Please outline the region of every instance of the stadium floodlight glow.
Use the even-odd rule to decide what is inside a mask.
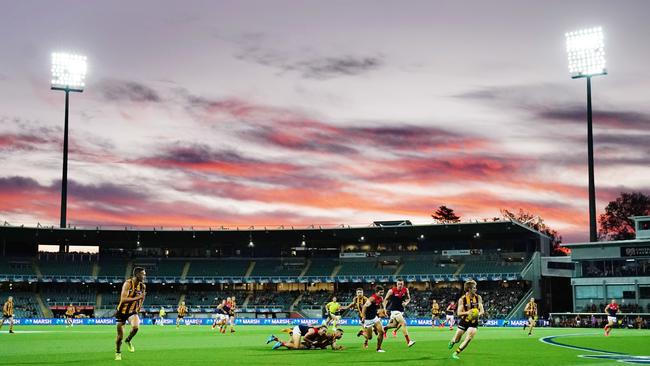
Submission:
[[[71,91],[82,92],[85,85],[85,79],[87,71],[87,56],[65,53],[56,52],[52,54],[52,60],[51,71],[52,75],[51,86],[52,90],[67,90]]]
[[[597,241],[596,213],[596,207],[594,173],[593,141],[592,114],[591,91],[591,80],[592,76],[603,75],[607,75],[604,45],[604,35],[601,27],[591,28],[565,33],[569,65],[569,71],[572,78],[587,78],[587,133],[588,157],[589,201],[589,221],[590,241],[593,242]]]
[[[68,148],[68,126],[69,104],[69,96],[70,92],[83,92],[87,70],[87,60],[86,56],[68,53],[58,52],[54,52],[51,56],[51,89],[65,91],[65,106],[64,129],[63,154],[63,167],[61,197],[61,207],[60,228],[66,228],[67,224],[66,213],[67,215],[67,182]],[[66,246],[60,245],[60,251],[66,251]],[[141,249],[138,239],[138,249]]]
[[[601,27],[586,29],[565,33],[569,67],[569,71],[572,78],[590,77],[596,75],[603,75],[607,74],[606,65],[604,43],[604,35]]]

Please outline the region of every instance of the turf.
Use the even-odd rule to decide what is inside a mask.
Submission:
[[[480,328],[477,337],[461,355],[461,361],[451,360],[447,344],[452,334],[448,329],[417,327],[409,329],[417,343],[409,349],[400,333],[396,339],[391,334],[384,344],[385,354],[375,353],[373,347],[363,350],[360,339],[355,337],[357,327],[345,327],[346,333],[340,344],[347,348],[341,351],[323,350],[294,351],[269,349],[272,344],[266,345],[265,338],[272,333],[286,339],[286,334],[280,332],[281,327],[265,326],[240,326],[235,334],[220,334],[205,326],[172,327],[143,326],[133,342],[137,352],[131,353],[123,346],[123,359],[120,363],[113,360],[115,330],[113,326],[98,325],[67,328],[56,326],[30,326],[16,327],[16,334],[8,334],[6,325],[0,333],[0,365],[203,365],[224,363],[228,365],[276,365],[348,364],[451,365],[515,365],[519,366],[600,365],[617,365],[615,360],[596,360],[577,357],[586,354],[598,355],[598,353],[555,346],[541,342],[540,337],[557,336],[554,341],[561,344],[641,356],[650,355],[649,339],[650,331],[615,329],[610,337],[604,337],[601,330],[585,329],[537,329],[531,338],[520,328]]]

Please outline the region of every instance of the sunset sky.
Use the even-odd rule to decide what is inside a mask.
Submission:
[[[367,225],[376,220],[409,219],[415,223],[431,223],[430,213],[441,204],[452,208],[465,220],[499,216],[499,209],[525,209],[540,215],[569,242],[588,240],[586,113],[586,81],[569,78],[564,32],[595,26],[603,26],[609,74],[593,79],[596,180],[598,213],[623,190],[650,193],[650,21],[650,2],[644,1],[188,1],[0,1],[0,45],[0,220],[14,225],[59,224],[64,93],[50,90],[50,53],[67,50],[87,55],[89,66],[85,92],[71,94],[68,222],[73,225],[194,226],[248,225]]]

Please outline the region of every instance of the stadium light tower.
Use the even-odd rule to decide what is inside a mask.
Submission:
[[[590,242],[597,242],[596,214],[593,147],[592,116],[591,89],[591,78],[594,76],[607,74],[604,45],[604,35],[601,27],[596,27],[570,32],[565,34],[569,66],[569,71],[573,79],[580,78],[586,78],[587,82],[587,126],[588,148],[589,188],[589,212]]]
[[[52,76],[51,85],[51,89],[65,91],[65,108],[64,131],[63,160],[62,186],[61,199],[61,208],[60,227],[65,229],[66,225],[67,199],[67,176],[68,154],[68,128],[69,92],[82,92],[85,85],[85,78],[87,70],[87,61],[86,56],[64,53],[52,53],[52,61],[51,70]]]

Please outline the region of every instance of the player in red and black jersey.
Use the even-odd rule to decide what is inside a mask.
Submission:
[[[605,312],[607,316],[608,324],[604,327],[605,335],[605,336],[609,336],[611,330],[616,323],[617,321],[617,315],[619,312],[619,307],[615,299],[612,299],[610,304],[608,304],[605,308]]]
[[[396,336],[397,329],[401,328],[407,343],[408,347],[410,347],[416,343],[410,339],[404,316],[405,307],[410,301],[410,294],[408,288],[404,286],[404,280],[398,279],[395,286],[388,291],[383,302],[384,306],[390,313],[390,319],[388,325],[384,328],[384,332],[387,333],[389,329],[396,328],[394,335]]]
[[[365,339],[364,344],[365,349],[368,345],[368,341],[372,339],[373,329],[377,331],[377,352],[385,352],[381,347],[384,336],[384,332],[380,317],[380,313],[385,313],[383,302],[384,288],[381,286],[377,286],[373,295],[368,298],[362,309],[362,318],[364,330],[364,335]]]
[[[456,302],[452,300],[448,305],[445,311],[446,316],[445,325],[449,325],[449,330],[453,330],[453,327],[455,323],[455,315],[457,310],[457,306]]]
[[[306,325],[296,325],[290,332],[291,339],[287,342],[280,341],[276,336],[272,335],[267,338],[267,344],[274,341],[276,342],[272,348],[273,350],[285,347],[288,349],[304,349],[309,348],[302,344],[304,340],[308,344],[312,344],[317,341],[318,338],[325,335],[327,331],[327,327],[325,326],[314,327]]]

